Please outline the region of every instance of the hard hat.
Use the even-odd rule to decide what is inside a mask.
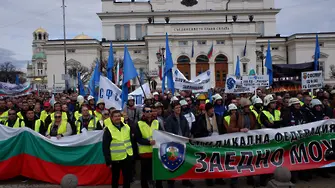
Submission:
[[[90,95],[91,96],[88,96],[87,100],[89,101],[93,99],[94,99],[94,97]]]
[[[259,98],[258,95],[254,95],[253,97],[252,95],[251,101],[254,105],[255,103],[255,99]]]
[[[197,96],[197,100],[206,100],[206,96],[203,94],[201,94]]]
[[[258,98],[256,98],[253,102],[253,104],[263,104],[263,103],[262,99]]]
[[[175,96],[174,95],[171,99],[172,103],[174,101],[178,101],[179,99]]]
[[[276,102],[276,101],[273,96],[274,95],[268,94],[270,95],[266,95],[264,98],[264,106],[268,106],[270,103],[275,102]]]
[[[228,105],[228,111],[235,110],[237,110],[238,109],[236,105],[235,104],[232,104]]]
[[[104,100],[103,99],[99,99],[97,102],[97,105],[101,104],[105,104]]]
[[[154,92],[153,95],[153,96],[158,95],[160,94],[158,92]]]
[[[80,95],[77,97],[77,102],[81,104],[84,102],[84,97]]]
[[[312,99],[311,103],[311,107],[314,108],[315,106],[322,105],[321,101],[318,99]]]
[[[135,100],[133,96],[129,95],[128,97],[128,101],[131,100]]]
[[[248,106],[252,105],[251,104],[250,100],[245,98],[241,98],[240,103],[242,107]]]
[[[181,95],[177,92],[176,91],[174,95],[177,97],[180,97]]]
[[[295,104],[300,104],[300,100],[297,98],[293,98],[289,99],[289,106],[291,106]]]
[[[161,102],[157,102],[153,105],[156,107],[163,107],[163,104]]]
[[[216,94],[212,96],[214,102],[216,102],[218,100],[222,100],[222,98],[220,94]]]
[[[179,102],[181,106],[184,106],[189,104],[185,101],[187,100],[182,100]]]
[[[145,100],[149,100],[153,99],[153,97],[150,93],[150,95],[146,95],[146,96]]]
[[[335,94],[335,90],[333,90],[329,93],[331,94]]]

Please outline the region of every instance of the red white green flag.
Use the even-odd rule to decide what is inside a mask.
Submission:
[[[212,57],[213,53],[213,42],[207,54],[208,59],[210,59]]]
[[[277,167],[285,167],[292,171],[320,168],[335,167],[335,156],[334,152],[335,146],[335,120],[323,120],[323,121],[277,129],[265,129],[250,131],[247,133],[233,133],[210,137],[191,139],[182,137],[161,131],[155,131],[153,137],[156,142],[153,152],[153,175],[155,180],[205,179],[224,178],[231,178],[243,176],[250,176],[273,173]]]

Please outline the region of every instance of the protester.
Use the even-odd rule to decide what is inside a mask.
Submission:
[[[8,112],[8,118],[4,123],[5,126],[15,128],[25,127],[25,125],[24,120],[18,117],[16,111],[14,109],[10,109]]]
[[[58,138],[56,139],[61,139],[62,137],[69,136],[72,134],[72,130],[71,126],[67,121],[67,119],[63,119],[62,112],[60,111],[55,111],[57,112],[53,113],[54,117],[54,121],[52,121],[49,125],[46,133],[45,134],[47,138],[56,137]]]
[[[27,117],[24,122],[25,126],[43,135],[45,134],[46,130],[45,126],[43,121],[38,118],[35,114],[34,110],[30,109],[29,109],[26,114]]]

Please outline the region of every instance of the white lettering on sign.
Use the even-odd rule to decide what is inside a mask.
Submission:
[[[202,32],[219,31],[230,31],[231,29],[230,27],[226,26],[206,26],[198,27],[193,26],[189,27],[178,27],[173,29],[174,32]]]
[[[322,71],[312,71],[308,72],[302,72],[301,79],[302,89],[318,89],[323,87],[323,80]]]

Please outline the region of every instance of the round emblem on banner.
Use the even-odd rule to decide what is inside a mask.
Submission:
[[[178,76],[178,70],[175,70],[175,76]]]
[[[227,88],[230,90],[233,89],[236,83],[235,79],[230,77],[230,78],[227,79],[227,83],[225,84],[227,84]]]
[[[210,71],[207,71],[207,75],[210,76]]]

